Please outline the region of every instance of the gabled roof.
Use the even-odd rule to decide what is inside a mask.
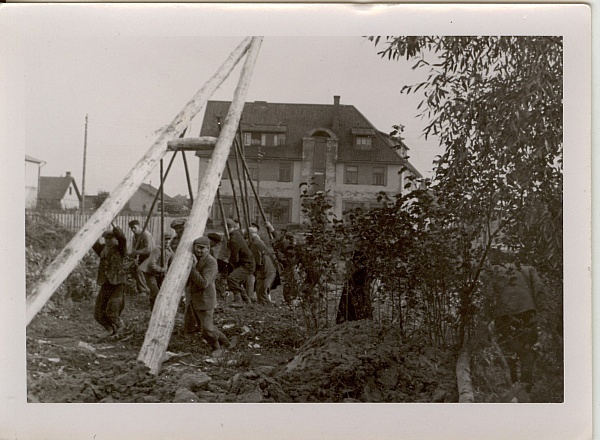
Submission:
[[[155,197],[158,193],[158,189],[153,187],[152,185],[144,183],[142,183],[138,189],[147,192],[151,197]],[[163,197],[165,202],[173,202],[174,200],[169,196],[165,193],[164,192]]]
[[[378,134],[385,139],[389,146],[394,149],[399,156],[403,158],[403,163],[406,167],[414,176],[418,178],[422,178],[424,176],[408,161],[408,156],[404,157],[402,156],[401,149],[408,151],[409,149],[403,141],[392,138],[390,135],[379,131]]]
[[[40,160],[26,154],[25,155],[25,161],[41,164],[41,163],[45,163],[44,161]]]
[[[75,181],[72,176],[57,177],[45,176],[41,176],[40,179],[38,194],[38,198],[42,200],[61,200],[65,195],[70,185],[73,183],[78,199],[82,199]]]
[[[189,196],[178,194],[172,198],[174,202],[176,202],[182,205],[186,206],[190,204]]]
[[[244,132],[260,131],[261,127],[266,127],[268,132],[283,132],[286,136],[286,145],[268,147],[268,153],[263,147],[263,152],[272,158],[302,159],[303,138],[312,135],[315,129],[323,129],[331,131],[338,137],[338,160],[342,162],[356,161],[392,163],[402,163],[402,159],[389,146],[385,140],[378,136],[375,127],[352,105],[338,105],[339,127],[334,127],[334,114],[335,104],[302,104],[251,102],[246,102],[243,109],[241,125]],[[223,124],[230,105],[230,101],[208,101],[200,136],[219,136],[219,121]],[[356,133],[373,134],[373,149],[369,151],[358,151],[353,148]],[[258,146],[245,147],[245,152],[248,157],[258,157]],[[210,152],[197,152],[199,156],[210,155]]]

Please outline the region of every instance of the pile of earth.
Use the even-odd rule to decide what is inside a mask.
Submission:
[[[274,378],[294,402],[457,402],[455,371],[456,355],[454,351],[425,346],[418,340],[405,340],[396,326],[364,320],[345,323],[319,333],[301,348],[293,360],[273,373]]]

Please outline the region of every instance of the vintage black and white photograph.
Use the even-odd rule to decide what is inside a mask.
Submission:
[[[578,349],[582,379],[591,387],[591,337],[577,325],[589,324],[590,280],[573,287],[569,266],[589,277],[589,200],[583,200],[578,176],[589,186],[589,163],[573,163],[589,155],[589,137],[577,145],[565,131],[570,90],[567,86],[569,38],[586,41],[585,25],[575,37],[562,26],[535,27],[529,32],[512,23],[492,29],[390,26],[389,20],[332,34],[283,30],[271,22],[266,33],[243,22],[239,29],[219,30],[218,23],[237,23],[257,11],[204,10],[210,20],[190,4],[188,20],[182,10],[142,11],[134,6],[116,12],[110,5],[66,6],[63,17],[53,4],[40,15],[26,14],[32,25],[7,49],[8,73],[18,72],[14,136],[25,171],[25,198],[19,196],[24,260],[19,335],[27,412],[62,404],[84,404],[85,411],[134,403],[138,409],[206,408],[198,411],[258,411],[268,408],[335,408],[335,414],[358,413],[372,404],[445,404],[434,408],[494,408],[515,413],[542,403],[550,413],[570,408],[568,373],[568,333],[581,332],[584,348]],[[431,405],[395,405],[393,411],[427,407]],[[280,24],[289,23],[299,10],[289,10]],[[352,23],[367,9],[349,10]],[[84,27],[96,17],[106,28]],[[585,125],[590,115],[568,114]],[[567,249],[578,244],[565,236],[583,238],[583,247]],[[276,10],[263,10],[264,16],[274,20]],[[589,53],[579,65],[590,66]],[[590,428],[580,421],[582,434]]]

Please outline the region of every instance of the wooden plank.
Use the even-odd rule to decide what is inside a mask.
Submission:
[[[217,138],[209,136],[203,136],[205,137],[191,138],[182,138],[170,140],[167,145],[169,150],[177,151],[181,150],[186,151],[212,151],[217,143]]]
[[[33,318],[62,283],[122,209],[138,188],[149,175],[166,152],[168,141],[179,136],[220,85],[229,75],[236,65],[246,52],[252,39],[247,36],[230,55],[218,70],[194,96],[174,119],[162,132],[156,141],[125,178],[109,196],[49,266],[44,271],[40,277],[40,281],[33,287],[32,292],[27,298],[26,323],[29,324]]]
[[[164,280],[157,298],[141,350],[137,358],[150,368],[151,373],[158,374],[174,327],[175,318],[180,300],[192,266],[192,241],[203,235],[210,208],[213,203],[237,128],[240,120],[252,73],[263,37],[254,37],[249,48],[234,95],[233,101],[226,116],[224,127],[219,137],[208,168],[199,183],[197,196],[187,221],[185,229],[169,270]]]

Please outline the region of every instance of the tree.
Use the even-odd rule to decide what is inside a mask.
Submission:
[[[427,69],[427,80],[401,88],[403,93],[422,92],[424,97],[418,107],[421,117],[429,119],[423,134],[437,136],[445,152],[435,160],[435,174],[429,185],[429,191],[436,196],[437,213],[445,216],[437,222],[455,233],[447,239],[453,241],[461,271],[460,312],[463,333],[469,328],[477,299],[474,295],[490,246],[498,243],[532,259],[542,262],[549,277],[562,281],[562,161],[563,135],[562,37],[431,37],[386,37],[384,42],[378,37],[368,37],[377,46],[381,43],[386,46],[378,54],[391,60],[416,60],[413,69]]]
[[[272,220],[277,221],[282,220],[284,215],[287,211],[287,206],[283,205],[279,199],[275,197],[267,197],[261,201],[263,208],[264,212],[270,216]]]
[[[94,209],[98,209],[104,202],[108,197],[110,194],[109,192],[101,190],[99,190],[97,194],[94,198]]]

